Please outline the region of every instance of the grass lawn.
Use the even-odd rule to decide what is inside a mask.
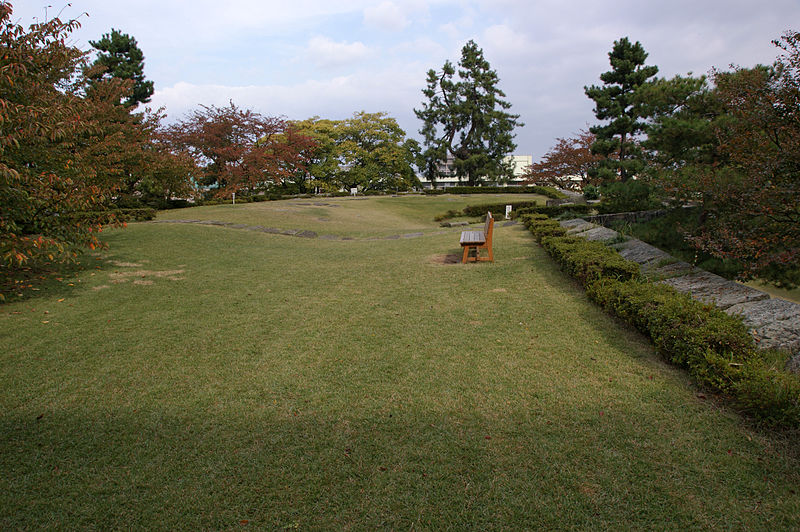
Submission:
[[[433,223],[433,217],[449,210],[459,210],[468,205],[537,201],[544,205],[547,198],[539,195],[519,194],[453,195],[448,194],[440,196],[401,195],[397,196],[342,198],[301,198],[285,201],[213,206],[165,211],[159,213],[157,220],[185,219],[230,221],[235,223],[287,229],[301,229],[314,231],[320,234],[346,235],[356,237],[386,236],[404,232],[436,229],[438,224]]]
[[[800,288],[788,289],[782,289],[766,283],[758,281],[752,281],[745,283],[746,285],[768,293],[775,298],[785,299],[800,304]]]
[[[25,300],[0,306],[0,463],[0,528],[76,529],[533,529],[800,529],[800,445],[795,437],[760,431],[694,389],[682,372],[663,364],[643,337],[600,312],[519,226],[495,226],[495,263],[446,264],[443,255],[460,253],[457,231],[438,234],[432,215],[470,203],[497,202],[493,196],[319,200],[342,207],[296,205],[310,200],[200,208],[162,213],[158,218],[213,219],[270,227],[309,229],[356,237],[424,232],[423,237],[388,240],[325,241],[192,224],[135,224],[107,235],[110,246],[89,268]]]

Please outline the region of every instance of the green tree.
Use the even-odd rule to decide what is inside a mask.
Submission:
[[[719,144],[712,127],[715,121],[723,114],[723,110],[715,92],[709,84],[705,76],[696,77],[688,76],[676,76],[671,79],[656,79],[643,85],[638,89],[635,99],[649,119],[645,129],[647,138],[641,144],[644,149],[648,166],[656,171],[655,178],[661,169],[671,171],[684,168],[690,168],[698,164],[711,164],[720,161]]]
[[[698,188],[704,198],[705,222],[693,239],[696,245],[718,257],[736,259],[744,265],[743,276],[757,276],[775,284],[789,287],[800,285],[800,163],[800,33],[788,32],[775,44],[783,51],[771,67],[739,68],[731,72],[714,72],[715,93],[724,110],[724,116],[714,122],[713,126],[725,164],[721,167],[713,164],[707,164]]]
[[[340,121],[320,118],[316,116],[311,118],[293,123],[298,133],[309,137],[314,140],[315,144],[308,152],[308,172],[311,178],[306,185],[325,192],[334,192],[340,188],[336,184],[336,179],[340,166],[339,151],[337,146]]]
[[[382,112],[372,113],[362,111],[345,120],[329,120],[316,117],[295,123],[300,133],[307,135],[316,141],[316,146],[311,150],[309,170],[314,179],[313,185],[328,191],[343,189],[358,188],[363,191],[376,190],[404,190],[420,185],[411,167],[419,148],[417,143],[406,140],[404,130],[398,125],[395,119]]]
[[[397,123],[395,119],[382,112],[372,113],[362,111],[355,113],[352,117],[341,122],[337,136],[339,153],[342,165],[337,177],[338,184],[345,189],[358,188],[364,191],[373,190],[407,189],[413,185],[413,173],[409,164],[409,154],[404,131]]]
[[[648,55],[639,42],[633,43],[626,37],[614,42],[612,50],[608,55],[612,69],[600,75],[603,86],[584,87],[586,95],[595,102],[595,115],[598,120],[609,121],[604,125],[598,125],[590,128],[590,132],[596,135],[596,140],[592,146],[592,152],[603,157],[591,174],[604,182],[625,181],[639,174],[645,166],[637,138],[645,128],[645,108],[636,97],[637,90],[659,71],[656,66],[644,66]]]
[[[111,32],[103,35],[99,41],[89,41],[92,47],[98,50],[98,55],[90,70],[89,77],[93,80],[102,80],[111,77],[133,81],[130,94],[123,102],[125,106],[134,107],[139,104],[149,102],[154,90],[153,82],[145,79],[144,72],[144,56],[142,51],[138,46],[136,39],[113,28]]]
[[[491,181],[502,181],[511,177],[511,168],[503,159],[516,149],[514,129],[525,124],[518,121],[520,116],[506,112],[512,105],[504,100],[505,94],[498,88],[499,78],[483,55],[482,51],[474,41],[469,41],[462,49],[462,56],[459,62],[458,81],[454,80],[456,70],[450,61],[446,61],[440,73],[432,69],[428,71],[426,88],[422,91],[427,100],[415,114],[424,123],[419,133],[423,135],[424,154],[428,160],[424,174],[432,177],[437,175],[437,168],[450,157],[458,179],[466,178],[469,185],[477,185],[484,179]]]

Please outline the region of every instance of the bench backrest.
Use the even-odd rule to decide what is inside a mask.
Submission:
[[[488,211],[486,217],[484,229],[484,233],[486,240],[486,245],[491,247],[492,236],[494,221],[493,217],[490,211]]]

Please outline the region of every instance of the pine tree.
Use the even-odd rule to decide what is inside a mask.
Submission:
[[[656,66],[644,66],[648,55],[638,41],[632,44],[627,37],[614,42],[613,50],[608,54],[612,69],[602,74],[600,78],[604,85],[585,87],[585,94],[595,102],[595,114],[597,119],[611,121],[605,125],[597,125],[589,129],[598,138],[592,146],[592,152],[605,157],[592,172],[592,177],[597,177],[604,182],[625,181],[638,174],[644,167],[641,151],[637,142],[637,135],[643,131],[646,124],[641,120],[644,116],[644,108],[637,100],[635,96],[637,90],[659,71]]]
[[[454,81],[455,69],[450,61],[446,61],[441,71],[428,70],[426,88],[422,91],[428,101],[423,103],[420,110],[415,109],[415,115],[424,122],[420,132],[423,136],[426,156],[431,175],[436,175],[434,168],[452,155],[454,168],[459,179],[466,178],[469,185],[476,185],[485,178],[493,182],[510,177],[511,168],[504,161],[504,157],[512,153],[517,146],[513,141],[515,127],[525,125],[518,121],[520,116],[506,112],[512,105],[503,99],[506,95],[498,88],[499,78],[484,57],[482,51],[474,41],[469,41],[462,49],[462,56],[458,66],[458,81]]]
[[[93,70],[89,77],[96,79],[106,79],[110,77],[134,81],[130,96],[122,103],[126,106],[133,107],[141,103],[148,103],[154,91],[153,82],[145,79],[144,74],[144,56],[142,51],[138,46],[136,39],[113,28],[110,34],[104,34],[99,41],[89,41],[92,47],[99,51],[98,56],[93,65]]]

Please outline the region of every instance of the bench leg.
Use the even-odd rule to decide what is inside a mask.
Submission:
[[[462,263],[463,264],[467,262],[470,246],[463,246],[463,250]]]

